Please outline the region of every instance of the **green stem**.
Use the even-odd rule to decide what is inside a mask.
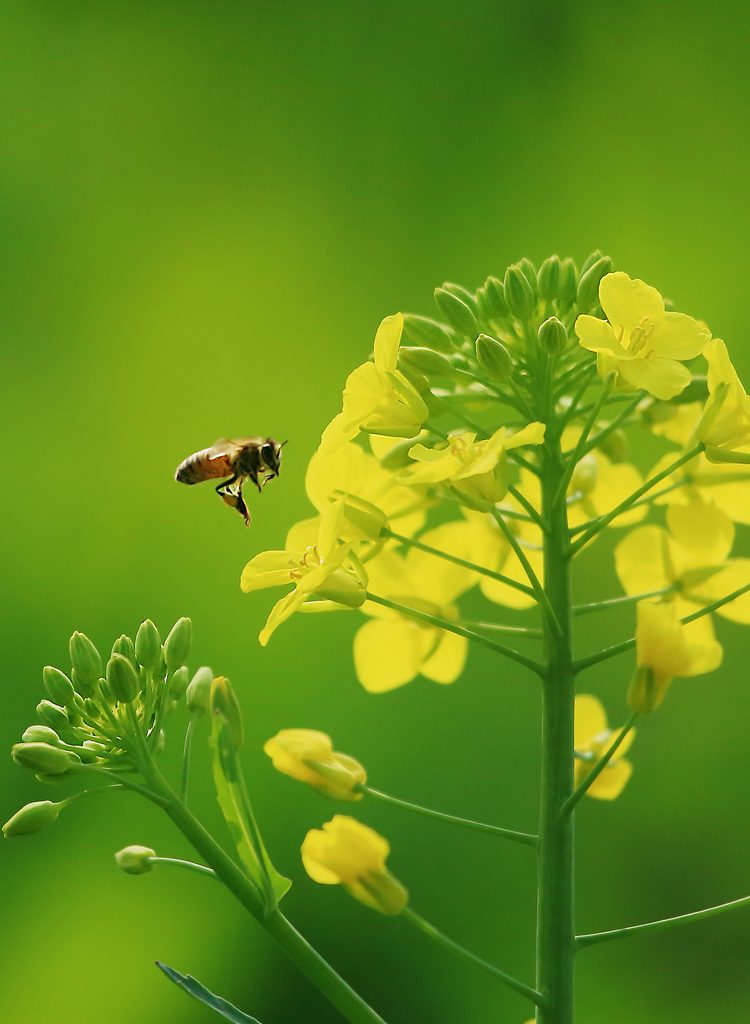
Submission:
[[[389,537],[403,544],[434,555],[477,573],[505,584],[513,589],[520,591],[532,597],[536,596],[534,590],[530,587],[501,574],[470,562],[436,548],[431,547],[411,538],[398,534],[384,526],[381,530],[381,536]]]
[[[476,629],[478,628],[492,630],[525,637],[529,639],[541,639],[543,635],[542,631],[538,629],[511,626],[498,623],[478,622],[463,620],[459,620],[459,624],[468,628]]]
[[[487,438],[489,435],[486,428],[477,423],[472,419],[459,410],[456,410],[440,396],[436,395],[431,391],[430,393],[433,401],[439,406],[442,406],[448,414],[453,416],[461,422],[477,435],[480,439]]]
[[[509,658],[523,665],[540,676],[544,674],[544,666],[534,660],[523,655],[516,651],[479,634],[458,625],[454,622],[434,616],[410,607],[367,592],[366,599],[396,611],[403,615],[456,634],[488,648]]]
[[[684,486],[687,480],[683,479],[655,493],[634,502],[629,506],[629,511],[647,504],[651,504],[664,495]],[[593,518],[575,527],[571,528],[570,533],[572,537],[597,525],[604,517],[604,515]]]
[[[409,907],[405,907],[400,914],[436,942],[461,959],[469,962],[497,978],[538,1006],[545,1005],[546,1001],[541,993],[521,982],[475,955],[446,936]]]
[[[192,744],[193,736],[198,714],[193,712],[188,722],[186,729],[183,756],[182,779],[180,797],[183,803],[187,802]]]
[[[518,541],[508,525],[503,519],[501,511],[494,508],[491,513],[501,529],[521,564],[532,587],[534,594],[546,620],[552,628],[559,634],[562,630],[551,606],[548,596],[531,566]],[[545,535],[545,544],[548,539]]]
[[[537,836],[519,832],[439,812],[396,798],[363,784],[358,784],[354,789],[389,804],[438,821],[479,832],[497,836],[529,846],[536,847],[537,843]]]
[[[611,395],[606,382],[585,423],[572,454],[567,456],[565,469],[558,485],[558,491],[554,497],[555,503],[562,501],[577,464],[584,454],[587,440],[591,430],[594,426],[601,410]]]
[[[597,370],[596,365],[593,365],[584,376],[577,391],[571,401],[570,405],[563,415],[561,424],[564,429],[572,419],[577,415],[583,415],[579,410],[580,402],[588,389],[591,385],[593,379],[596,375]]]
[[[508,485],[508,492],[518,501],[528,514],[529,519],[535,523],[542,531],[546,531],[546,525],[539,513],[520,491],[514,485]],[[509,514],[508,510],[502,509],[503,515],[508,516]]]
[[[506,452],[508,458],[529,471],[534,475],[538,477],[540,475],[540,471],[538,467],[520,455],[517,449],[513,449]]]
[[[730,902],[701,910],[674,917],[646,923],[597,933],[590,933],[578,936],[576,942],[579,949],[592,945],[645,932],[665,930],[680,925],[709,918],[730,910],[750,904],[750,895]]]
[[[162,800],[158,794],[147,788],[131,781],[125,778],[120,774],[110,769],[105,769],[99,768],[93,765],[77,765],[75,770],[77,774],[94,774],[104,777],[110,782],[114,776],[117,780],[117,784],[129,790],[136,792],[157,804],[163,806]]]
[[[617,738],[591,771],[561,808],[561,815],[570,815],[579,801],[605,768],[633,727],[638,717],[638,712],[633,712]]]
[[[423,426],[427,429],[432,433],[444,440],[448,440],[449,436],[447,432],[436,426],[429,420],[424,422]]]
[[[156,856],[149,858],[149,864],[165,864],[178,867],[218,880],[218,876],[214,870],[208,867],[190,861],[174,858]]]
[[[588,541],[605,527],[614,519],[628,509],[641,497],[658,483],[672,474],[678,468],[691,460],[705,448],[701,442],[682,456],[664,470],[647,481],[626,499],[604,516],[600,518],[595,526],[588,529],[571,547],[571,553],[576,554]]]
[[[641,401],[644,395],[640,391],[636,398],[631,401],[615,419],[598,433],[589,439],[584,448],[583,456],[599,445],[612,433],[622,425]]]
[[[656,590],[636,595],[628,595],[596,602],[575,606],[572,608],[571,613],[574,617],[631,603],[674,592],[675,586],[669,586]]]

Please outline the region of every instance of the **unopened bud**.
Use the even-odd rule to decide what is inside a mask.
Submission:
[[[58,669],[52,666],[45,666],[43,670],[43,680],[45,688],[51,699],[56,703],[61,705],[65,705],[72,701],[74,696],[74,688],[70,679],[62,672]]]
[[[235,693],[230,682],[226,677],[221,676],[214,679],[210,690],[210,705],[212,714],[221,714],[228,722],[233,746],[236,750],[243,744],[244,734],[241,709]]]
[[[558,318],[553,316],[542,323],[538,331],[538,340],[543,351],[550,355],[555,355],[560,353],[566,348],[568,340],[567,331],[564,325]]]
[[[102,673],[102,665],[99,653],[94,645],[85,634],[75,631],[71,638],[69,645],[70,654],[73,670],[78,678],[85,685],[92,688]],[[82,696],[90,695],[82,692]]]
[[[344,499],[344,518],[361,534],[361,539],[370,540],[378,540],[387,521],[385,513],[377,506],[355,495],[347,494]]]
[[[571,307],[575,302],[577,293],[579,276],[575,262],[571,258],[567,258],[562,261],[559,300],[561,306],[565,308]]]
[[[476,296],[463,286],[452,282],[444,282],[441,287],[446,291],[452,294],[463,301],[472,311],[476,315],[478,309],[477,304]]]
[[[154,850],[138,845],[132,845],[121,850],[115,854],[116,863],[121,870],[127,873],[136,875],[146,873],[152,870],[154,866],[152,860],[156,855]]]
[[[175,624],[167,637],[164,646],[164,656],[167,667],[171,669],[177,668],[185,664],[189,655],[192,644],[192,621],[186,617],[182,617]]]
[[[442,315],[448,324],[461,334],[474,339],[479,333],[479,327],[474,313],[470,306],[460,298],[443,288],[437,288],[434,293],[436,303]]]
[[[71,672],[71,677],[73,685],[77,694],[83,698],[92,697],[95,692],[95,684],[83,679],[74,667]]]
[[[587,496],[595,488],[598,478],[598,464],[595,457],[590,453],[581,459],[576,465],[572,475],[568,489],[568,494],[573,495],[577,493],[582,496]]]
[[[398,367],[400,372],[406,379],[409,384],[416,390],[419,395],[426,395],[430,390],[430,383],[427,377],[421,372],[399,359]]]
[[[138,677],[132,663],[125,657],[120,654],[114,653],[107,665],[107,680],[114,702],[129,703],[135,699],[138,693]]]
[[[407,438],[399,441],[390,448],[387,451],[380,459],[380,463],[383,468],[390,471],[397,470],[413,464],[413,461],[409,455],[410,450],[418,443],[427,444],[428,431],[422,431],[419,435],[413,438]]]
[[[36,712],[42,724],[57,732],[63,731],[69,728],[70,722],[69,716],[65,709],[47,700],[43,700],[36,706]]]
[[[483,290],[483,298],[484,308],[483,315],[485,319],[498,320],[507,319],[508,315],[508,307],[505,298],[503,283],[495,277],[490,276],[486,281]]]
[[[151,620],[147,619],[140,625],[136,635],[135,646],[135,653],[139,664],[148,670],[157,667],[161,653],[161,641],[157,628]]]
[[[537,278],[537,287],[540,298],[548,303],[558,299],[562,280],[562,262],[556,254],[544,261],[540,268]]]
[[[189,681],[189,675],[187,667],[183,666],[174,672],[171,678],[169,688],[170,695],[175,699],[180,699],[186,692]]]
[[[58,775],[66,771],[70,768],[72,760],[68,752],[58,747],[42,742],[15,744],[12,748],[12,756],[16,763],[37,773],[53,775]]]
[[[511,266],[506,271],[504,282],[504,296],[509,310],[514,317],[522,321],[529,320],[535,305],[534,296],[528,280],[519,266]]]
[[[134,644],[131,638],[123,634],[114,642],[111,654],[119,654],[127,659],[135,666],[137,662]]]
[[[195,674],[187,687],[186,698],[188,708],[191,712],[202,715],[210,711],[210,692],[213,679],[213,672],[209,667],[203,666]]]
[[[612,271],[612,260],[608,257],[602,257],[586,270],[581,276],[578,286],[576,301],[579,312],[585,312],[597,305],[599,286],[602,278]]]
[[[613,463],[619,463],[623,462],[627,459],[629,452],[629,444],[626,434],[620,429],[616,429],[608,434],[597,446]]]
[[[485,334],[481,334],[476,341],[476,353],[479,366],[490,379],[503,382],[508,380],[512,377],[514,365],[510,354],[505,346],[495,339]]]
[[[442,325],[431,319],[413,314],[404,314],[404,331],[408,338],[419,346],[424,346],[443,353],[450,353],[455,351],[451,333]]]
[[[84,703],[84,709],[86,714],[93,719],[98,719],[101,715],[101,710],[98,704],[93,699],[86,699]]]
[[[536,297],[537,295],[537,271],[534,265],[529,259],[524,257],[517,265],[526,278],[532,293]]]
[[[649,666],[641,665],[636,668],[631,680],[627,695],[627,701],[632,710],[644,715],[649,715],[662,703],[672,679],[656,681],[653,670]]]
[[[3,834],[6,838],[36,833],[55,821],[58,817],[61,805],[50,801],[38,801],[27,804],[14,814],[2,827]]]
[[[580,275],[582,278],[588,270],[603,258],[603,253],[597,249],[592,252],[587,258],[581,268]]]
[[[407,347],[401,346],[398,357],[399,364],[404,363],[410,368],[414,369],[428,377],[449,377],[453,366],[443,355],[429,348],[413,347]]]
[[[43,725],[32,725],[26,729],[22,736],[23,743],[43,743],[55,745],[60,744],[60,738],[56,732],[50,727]]]

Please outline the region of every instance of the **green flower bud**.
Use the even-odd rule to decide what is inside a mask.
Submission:
[[[98,753],[87,746],[82,745],[68,751],[71,755],[77,758],[84,764],[90,764],[95,762],[98,758]]]
[[[431,319],[413,314],[404,314],[404,331],[408,338],[418,346],[424,346],[443,353],[450,353],[454,351],[451,332],[442,325]]]
[[[413,464],[413,460],[409,457],[409,452],[417,443],[427,444],[428,431],[424,430],[415,437],[398,440],[380,459],[380,463],[383,468],[392,471],[400,469]]]
[[[561,274],[561,280],[559,294],[559,300],[561,307],[566,308],[571,307],[575,302],[577,294],[579,276],[575,262],[571,258],[567,258],[562,261]]]
[[[52,728],[44,725],[33,725],[26,729],[22,736],[23,743],[44,743],[54,745],[60,744],[60,738]]]
[[[476,296],[461,285],[451,282],[444,282],[441,287],[446,291],[463,301],[472,311],[476,315],[478,308]]]
[[[551,302],[557,299],[559,295],[562,279],[562,263],[560,259],[556,254],[544,261],[540,268],[537,278],[538,293],[543,300],[547,302]]]
[[[189,675],[187,667],[183,666],[175,671],[171,678],[170,682],[169,691],[171,696],[176,699],[180,699],[185,694],[189,680]]]
[[[426,395],[430,390],[430,383],[427,377],[422,373],[406,363],[399,359],[398,368],[401,373],[420,395]]]
[[[84,710],[88,716],[94,719],[100,718],[102,711],[98,704],[93,699],[86,699],[84,703]]]
[[[138,676],[132,663],[125,657],[118,653],[114,653],[107,664],[107,679],[114,701],[125,703],[130,703],[136,698],[139,688]]]
[[[165,641],[164,648],[165,661],[168,668],[175,669],[185,664],[189,655],[192,643],[192,623],[189,618],[183,617],[176,622]]]
[[[577,493],[585,497],[591,492],[596,485],[598,478],[598,463],[593,454],[586,454],[577,464],[572,474],[568,489],[568,494],[572,495]]]
[[[55,746],[42,742],[15,744],[12,748],[12,756],[16,763],[31,770],[42,774],[57,775],[67,771],[71,767],[72,759],[67,751]]]
[[[603,253],[597,249],[590,254],[583,264],[580,272],[580,276],[583,277],[587,271],[601,259],[603,258]]]
[[[524,321],[529,319],[535,306],[535,300],[529,282],[519,266],[510,266],[506,272],[504,282],[504,296],[510,313],[519,320]]]
[[[155,680],[161,679],[162,680],[166,677],[167,671],[167,666],[164,655],[164,647],[162,646],[158,665],[154,668],[153,672]]]
[[[463,300],[452,293],[442,288],[436,288],[434,294],[435,300],[442,315],[448,324],[458,332],[473,339],[479,334],[479,327],[473,310]]]
[[[121,850],[115,854],[115,859],[119,868],[126,873],[135,875],[146,873],[152,870],[154,866],[152,860],[156,855],[154,850],[138,845],[132,845]]]
[[[244,738],[241,709],[235,693],[230,682],[227,678],[220,676],[213,680],[210,691],[210,706],[212,714],[221,713],[229,724],[231,737],[234,748],[237,749],[242,745]]]
[[[72,666],[77,677],[84,685],[93,686],[101,675],[102,669],[101,657],[93,643],[82,632],[74,632],[70,640],[69,647]],[[82,693],[83,697],[91,694]]]
[[[50,801],[38,801],[27,804],[14,814],[2,827],[5,838],[36,833],[55,821],[58,817],[61,805]]]
[[[344,517],[361,535],[360,539],[377,541],[380,537],[382,529],[386,525],[387,519],[383,511],[377,506],[355,495],[347,494],[344,498]]]
[[[134,644],[130,637],[123,634],[114,642],[111,654],[119,654],[127,659],[135,666],[137,662]]]
[[[57,732],[63,731],[69,728],[70,722],[68,714],[65,709],[47,700],[43,700],[36,706],[36,712],[42,723]]]
[[[613,431],[598,444],[597,448],[605,454],[614,463],[620,463],[627,460],[629,452],[629,444],[626,434],[620,428]]]
[[[553,316],[542,323],[538,331],[538,339],[542,350],[551,355],[555,355],[563,351],[566,347],[568,342],[567,331],[564,325],[558,318]]]
[[[202,715],[210,711],[210,692],[213,679],[213,672],[208,666],[202,666],[195,674],[187,687],[186,698],[188,709],[193,713]]]
[[[97,741],[91,740],[85,740],[82,745],[83,748],[94,752],[97,756],[107,751],[107,747],[105,745]]]
[[[135,653],[139,664],[148,669],[154,668],[158,665],[161,652],[161,640],[157,629],[153,622],[147,619],[140,626],[136,634],[135,647]]]
[[[412,347],[402,347],[399,351],[399,365],[402,361],[408,366],[428,376],[448,377],[452,370],[452,365],[443,355],[428,348]]]
[[[43,679],[44,685],[51,699],[56,703],[61,705],[65,705],[72,701],[74,696],[74,688],[70,679],[62,672],[58,669],[52,666],[45,666],[43,670]]]
[[[108,704],[112,704],[115,699],[108,681],[104,678],[99,679],[99,689],[103,698]]]
[[[505,298],[504,287],[501,281],[495,277],[490,276],[485,283],[483,290],[483,299],[484,309],[483,314],[486,319],[507,319],[508,315],[508,307]]]
[[[527,258],[522,258],[517,265],[526,278],[532,293],[536,297],[537,295],[537,271],[533,263]]]
[[[482,333],[476,340],[476,353],[479,366],[490,379],[503,382],[508,380],[512,377],[514,365],[511,357],[507,349],[502,343]]]
[[[612,260],[608,257],[603,257],[591,266],[581,276],[578,287],[576,302],[579,312],[585,312],[591,309],[597,304],[599,284],[604,276],[612,271]]]
[[[71,673],[71,677],[73,685],[77,694],[84,698],[89,698],[93,696],[95,692],[95,683],[91,683],[81,677],[74,667]]]

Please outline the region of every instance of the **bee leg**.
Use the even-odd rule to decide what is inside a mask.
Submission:
[[[241,483],[236,492],[236,507],[238,512],[244,516],[246,527],[250,527],[251,523],[251,518],[242,495],[242,486]]]
[[[248,477],[258,489],[259,493],[262,492],[262,487],[258,480],[257,473],[249,473]]]
[[[215,489],[218,494],[223,496],[223,492],[227,489],[238,480],[238,474],[236,474],[228,480],[224,481],[217,485]]]

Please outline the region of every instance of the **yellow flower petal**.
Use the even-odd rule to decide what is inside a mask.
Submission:
[[[374,354],[375,366],[380,373],[392,373],[396,371],[398,353],[403,327],[403,316],[400,312],[383,319],[377,331],[374,346]]]
[[[357,677],[364,688],[370,693],[380,693],[389,691],[410,682],[418,673],[429,637],[425,637],[425,630],[416,624],[400,618],[396,619],[374,618],[363,625],[354,637],[354,661]]]
[[[608,800],[613,800],[618,797],[632,774],[633,766],[628,760],[620,759],[613,764],[610,762],[603,770],[587,790],[587,795],[597,799]]]
[[[662,528],[651,525],[636,529],[627,535],[615,548],[615,566],[618,577],[626,593],[632,595],[647,593],[670,586],[673,581],[669,576],[665,559],[668,543],[668,535]]]
[[[625,343],[646,317],[657,326],[663,323],[665,316],[664,302],[659,292],[639,279],[632,279],[622,271],[604,275],[599,286],[599,296],[603,311],[616,334],[621,327],[624,334]]]
[[[698,501],[685,505],[672,505],[668,508],[666,518],[670,532],[681,549],[685,569],[696,567],[720,565],[729,556],[734,540],[735,532],[734,527],[729,517],[714,505]]]
[[[468,642],[465,638],[445,630],[438,630],[440,639],[436,650],[429,658],[421,663],[419,671],[423,676],[437,683],[448,684],[456,680],[463,670],[468,652]]]
[[[574,744],[576,750],[583,751],[587,748],[589,743],[593,738],[607,729],[607,720],[605,711],[600,701],[595,696],[587,694],[578,694],[575,699]]]
[[[633,359],[619,364],[618,369],[623,378],[634,388],[643,389],[663,401],[667,401],[679,395],[691,381],[692,375],[688,368],[673,359],[652,355],[652,358]]]

